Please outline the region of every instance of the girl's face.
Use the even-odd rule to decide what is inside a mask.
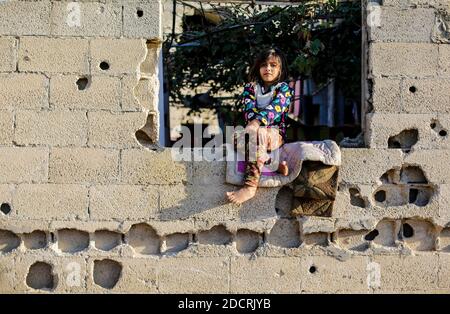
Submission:
[[[273,83],[277,82],[280,77],[281,73],[281,61],[278,57],[274,56],[270,56],[266,61],[261,64],[260,69],[260,76],[263,81],[266,85],[270,85]]]

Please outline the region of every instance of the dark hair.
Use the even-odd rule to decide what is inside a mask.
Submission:
[[[265,49],[258,54],[250,70],[248,78],[250,82],[262,82],[260,75],[260,68],[263,63],[269,58],[273,56],[279,58],[281,62],[281,67],[280,76],[278,82],[286,81],[288,78],[288,67],[286,58],[283,52],[278,48],[274,47],[274,48]]]

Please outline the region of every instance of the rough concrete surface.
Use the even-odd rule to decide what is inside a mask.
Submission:
[[[365,148],[343,148],[336,199],[331,217],[291,217],[293,193],[289,187],[259,188],[255,198],[239,206],[226,202],[225,193],[240,188],[225,183],[226,162],[175,161],[170,148],[157,147],[159,132],[159,62],[162,37],[162,1],[25,1],[0,1],[0,293],[367,293],[450,292],[450,179],[449,152],[450,50],[448,44],[433,39],[437,21],[435,15],[447,9],[447,0],[383,0],[381,27],[369,28],[366,54],[369,66],[363,77],[371,88],[364,101],[372,103],[372,112],[365,112]],[[153,146],[143,146],[136,136],[138,129],[150,136]]]

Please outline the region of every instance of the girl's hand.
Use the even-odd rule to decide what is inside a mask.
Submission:
[[[250,121],[246,128],[249,131],[257,131],[260,126],[260,121],[256,119],[255,119],[251,121]]]

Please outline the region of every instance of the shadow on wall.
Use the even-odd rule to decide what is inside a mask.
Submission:
[[[221,178],[210,184],[203,184],[199,182],[203,178],[198,176],[196,178],[194,173],[193,183],[186,183],[181,186],[172,186],[167,189],[162,188],[160,195],[160,211],[158,217],[161,220],[176,220],[190,218],[197,218],[212,219],[216,221],[226,221],[234,219],[238,219],[242,222],[253,222],[268,218],[273,218],[277,217],[275,206],[276,195],[278,194],[279,188],[259,188],[255,197],[239,206],[229,202],[226,196],[226,192],[240,189],[242,187],[224,184],[225,178]],[[216,169],[212,174],[219,171],[224,176],[225,170]],[[209,165],[208,169],[215,165]]]

